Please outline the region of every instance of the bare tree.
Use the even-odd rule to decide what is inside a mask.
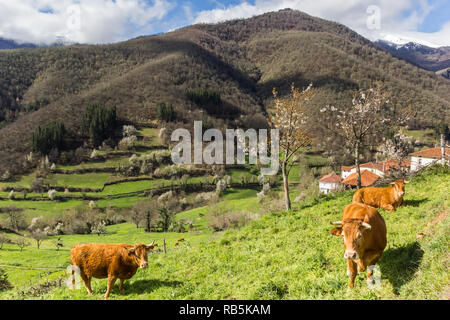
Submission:
[[[60,251],[58,250],[64,246],[64,245],[61,239],[61,237],[58,237],[56,241],[55,239],[53,242],[57,250],[58,251]]]
[[[150,232],[151,230],[152,221],[153,221],[159,217],[159,213],[158,210],[160,206],[157,201],[151,200],[142,200],[135,204],[131,210],[130,217],[135,224],[138,229],[140,222],[145,221],[145,232]]]
[[[9,219],[9,225],[11,229],[18,231],[22,230],[26,228],[26,223],[24,214],[22,212],[14,210],[12,210],[6,213]]]
[[[39,229],[35,229],[31,231],[30,230],[30,235],[36,242],[38,251],[40,248],[40,246],[43,240],[45,240],[47,237],[47,233],[38,228]]]
[[[354,93],[351,106],[344,108],[339,108],[328,105],[320,110],[323,115],[322,124],[335,134],[343,137],[347,145],[353,152],[357,175],[357,188],[361,188],[360,156],[363,149],[370,146],[382,137],[387,129],[399,124],[404,120],[407,120],[406,114],[402,115],[396,114],[395,110],[388,106],[389,101],[387,97],[381,90],[379,85],[376,89],[360,90]]]
[[[0,250],[2,249],[4,244],[12,243],[11,242],[11,240],[7,237],[2,234],[0,234]]]
[[[279,98],[275,88],[273,91],[275,106],[274,113],[270,115],[268,120],[270,125],[274,128],[278,129],[280,134],[280,146],[282,154],[282,160],[281,167],[282,171],[286,210],[291,210],[291,201],[289,195],[289,184],[288,177],[293,165],[293,155],[297,153],[300,149],[311,144],[312,139],[306,128],[307,120],[307,108],[315,92],[311,83],[306,89],[300,90],[295,88],[294,84],[292,84],[290,94],[284,98]]]
[[[19,238],[15,240],[14,243],[15,244],[20,248],[20,252],[22,252],[23,248],[29,245],[28,241],[27,241],[23,238]]]

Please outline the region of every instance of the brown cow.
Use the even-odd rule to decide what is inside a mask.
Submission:
[[[349,288],[353,288],[356,275],[360,272],[364,272],[368,266],[367,281],[369,285],[373,280],[373,270],[375,265],[380,258],[387,244],[386,233],[386,226],[384,220],[375,208],[362,204],[357,203],[348,205],[344,208],[342,220],[337,222],[332,222],[333,225],[338,225],[342,226],[331,230],[331,234],[343,237],[345,250],[344,258],[347,259],[348,266],[347,273],[350,278]]]
[[[359,190],[354,194],[353,199],[353,203],[361,203],[378,208],[382,208],[391,211],[395,211],[397,207],[401,206],[403,203],[403,199],[405,192],[405,185],[409,181],[402,180],[398,180],[391,184],[391,186],[382,188],[383,187],[373,187],[363,188]]]
[[[72,265],[72,283],[74,283],[74,275],[75,269],[79,268],[81,277],[89,294],[92,295],[91,281],[92,277],[97,278],[108,278],[107,291],[104,298],[107,299],[116,280],[120,278],[120,291],[124,290],[123,285],[124,280],[130,279],[137,271],[139,267],[145,269],[148,265],[148,252],[158,245],[154,242],[149,245],[140,244],[135,246],[124,244],[79,244],[72,247],[70,257]]]

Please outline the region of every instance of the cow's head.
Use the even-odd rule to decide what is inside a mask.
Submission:
[[[394,189],[398,196],[399,197],[403,197],[405,193],[405,186],[408,182],[409,181],[402,180],[398,180],[390,184],[392,184],[394,188]]]
[[[333,225],[339,225],[340,227],[335,228],[331,230],[331,235],[342,236],[343,238],[345,250],[344,259],[358,259],[362,256],[364,249],[363,243],[366,232],[371,229],[371,225],[358,219],[349,219],[349,220],[334,222],[330,223]]]
[[[124,247],[128,251],[128,255],[134,259],[136,263],[140,268],[144,269],[148,267],[148,252],[158,245],[154,242],[150,243],[152,244],[146,245],[141,243],[131,248]]]

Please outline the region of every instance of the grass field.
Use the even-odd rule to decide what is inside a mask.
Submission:
[[[212,233],[206,228],[202,228],[202,232],[182,234],[188,242],[176,248],[172,242],[181,235],[174,233],[146,233],[130,224],[125,224],[108,227],[109,234],[100,236],[93,235],[61,236],[65,247],[59,251],[54,248],[51,240],[45,240],[41,250],[29,247],[20,253],[17,246],[5,245],[0,252],[0,264],[30,267],[66,267],[69,263],[69,247],[73,244],[83,242],[131,243],[167,240],[168,253],[155,253],[149,257],[149,268],[138,272],[131,280],[125,283],[126,292],[119,292],[117,284],[112,292],[111,299],[440,299],[448,299],[449,275],[449,232],[449,203],[450,175],[448,171],[431,173],[413,178],[406,188],[405,206],[392,213],[380,210],[386,222],[388,231],[388,245],[378,265],[381,272],[381,287],[373,289],[367,287],[363,275],[359,275],[354,290],[347,289],[346,262],[342,257],[343,247],[342,240],[329,234],[331,227],[329,222],[340,219],[343,207],[351,202],[352,191],[320,199],[316,204],[302,204],[300,209],[287,212],[274,212],[252,222],[247,226],[237,230],[229,230],[223,233]],[[65,275],[63,271],[53,270],[19,270],[8,266],[7,271],[15,288],[0,293],[1,299],[102,299],[106,288],[106,280],[93,281],[94,296],[88,296],[84,287],[74,291],[62,286],[36,296],[19,294],[29,284]],[[226,205],[238,210],[255,207],[257,203],[252,190],[240,193],[231,191],[225,195]],[[201,213],[208,215],[208,208],[200,208],[179,214],[179,218],[199,218]],[[200,218],[196,223],[203,223]]]

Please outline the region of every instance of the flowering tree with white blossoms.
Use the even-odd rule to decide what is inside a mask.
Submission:
[[[357,176],[357,189],[361,188],[360,154],[363,148],[369,146],[375,140],[382,136],[387,129],[402,122],[402,117],[396,114],[393,108],[388,107],[389,100],[379,87],[372,89],[362,90],[353,94],[352,105],[347,108],[339,109],[334,106],[328,105],[319,111],[324,115],[323,123],[332,132],[344,138],[348,146],[353,150]]]
[[[390,138],[383,137],[383,143],[379,145],[377,155],[385,159],[393,159],[397,164],[397,170],[402,171],[406,164],[405,160],[408,156],[414,149],[413,140],[409,137],[404,134],[401,130],[396,131],[398,132],[391,134]]]
[[[274,100],[275,106],[273,114],[269,116],[269,124],[274,128],[279,130],[279,138],[282,157],[281,165],[282,171],[286,210],[291,210],[291,203],[289,195],[289,183],[288,178],[294,162],[293,157],[300,149],[311,144],[312,138],[306,128],[307,120],[307,108],[315,92],[311,84],[306,88],[302,90],[298,89],[292,83],[290,94],[284,98],[279,98],[276,89],[273,90]]]

